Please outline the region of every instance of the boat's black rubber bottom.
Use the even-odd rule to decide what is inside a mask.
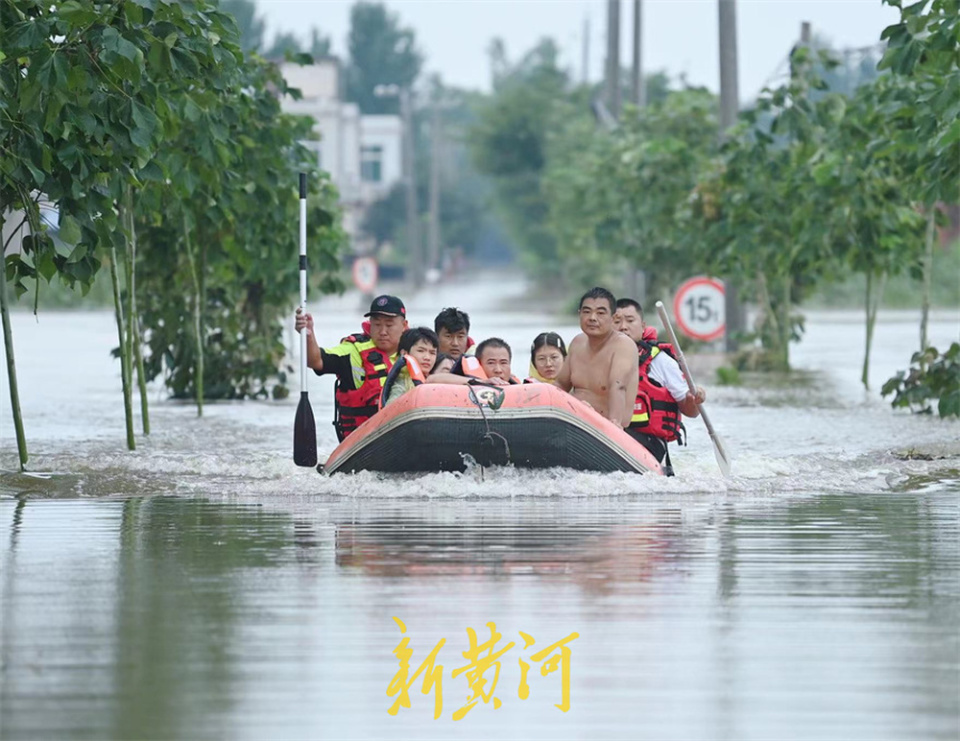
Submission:
[[[560,467],[601,472],[638,472],[638,466],[621,452],[606,445],[588,432],[560,419],[501,419],[491,422],[489,430],[482,420],[462,419],[430,419],[410,420],[354,452],[337,468],[336,473],[366,470],[385,472],[410,472],[465,471],[467,455],[482,466],[511,464],[523,468],[543,468]]]

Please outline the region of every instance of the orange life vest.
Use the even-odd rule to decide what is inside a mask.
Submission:
[[[403,369],[406,368],[414,386],[418,386],[424,383],[426,379],[418,363],[415,358],[409,355],[406,355],[399,358],[393,365],[383,385],[381,394],[379,400],[379,408],[383,408],[386,404],[393,385]]]
[[[635,404],[629,427],[667,441],[679,441],[683,444],[682,435],[683,427],[679,407],[669,390],[649,377],[649,368],[652,361],[661,351],[674,358],[673,346],[667,343],[653,343],[642,341],[638,343],[639,381]]]
[[[479,360],[474,356],[469,356],[465,355],[461,357],[460,367],[462,375],[480,380],[488,380],[488,377]],[[509,384],[521,384],[521,381],[515,376],[511,374]]]
[[[347,389],[343,388],[338,378],[335,388],[335,418],[333,422],[338,438],[341,442],[358,427],[378,411],[381,390],[392,365],[390,358],[377,348],[368,335],[359,334],[346,337],[340,342],[353,344],[360,363],[359,368],[354,364],[355,375],[359,371],[363,380],[359,387]]]

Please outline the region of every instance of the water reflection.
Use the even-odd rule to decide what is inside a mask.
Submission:
[[[2,570],[0,714],[4,738],[64,737],[163,738],[202,737],[448,737],[462,687],[450,679],[444,718],[433,724],[431,702],[390,717],[385,689],[396,667],[391,652],[399,639],[392,615],[406,620],[418,651],[448,638],[447,668],[457,666],[466,628],[494,620],[505,635],[525,630],[544,642],[578,631],[573,657],[570,714],[556,712],[554,676],[536,687],[530,703],[517,701],[512,665],[504,667],[502,709],[477,708],[465,722],[476,735],[742,738],[746,737],[947,738],[957,728],[960,655],[960,522],[956,490],[874,495],[810,495],[760,499],[660,497],[537,501],[381,501],[323,498],[288,506],[264,506],[162,497],[115,500],[0,500]]]

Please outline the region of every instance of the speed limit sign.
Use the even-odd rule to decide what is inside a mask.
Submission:
[[[375,258],[367,256],[368,257],[358,257],[354,262],[352,268],[352,275],[353,281],[357,289],[364,293],[372,293],[376,286],[378,278],[378,263]]]
[[[723,282],[712,278],[702,276],[689,279],[680,286],[674,298],[674,315],[679,326],[683,333],[694,339],[705,341],[715,340],[723,336],[725,331],[725,291]]]

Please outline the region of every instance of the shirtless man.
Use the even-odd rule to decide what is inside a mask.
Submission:
[[[622,428],[630,424],[638,382],[637,349],[632,340],[615,329],[613,320],[617,299],[605,288],[596,287],[584,294],[579,303],[579,317],[582,334],[577,335],[570,344],[567,358],[557,379],[557,385],[568,391]]]

